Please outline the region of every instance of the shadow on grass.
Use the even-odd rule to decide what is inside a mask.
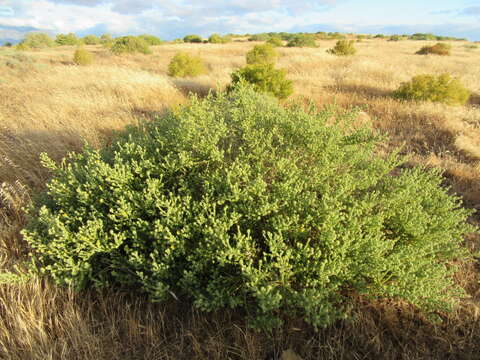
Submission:
[[[191,79],[181,79],[175,78],[171,80],[173,84],[183,95],[188,96],[191,94],[195,94],[199,97],[206,97],[211,91],[213,92],[217,91],[209,85],[196,82]]]
[[[480,94],[474,93],[470,96],[468,103],[470,105],[476,106],[480,107]]]
[[[328,87],[328,89],[346,94],[353,94],[360,95],[364,96],[368,98],[384,98],[391,97],[392,92],[387,90],[369,86],[364,85],[352,84],[335,84],[337,85],[332,85]]]

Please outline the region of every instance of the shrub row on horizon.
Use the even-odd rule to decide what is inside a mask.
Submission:
[[[218,44],[230,42],[233,37],[239,37],[248,38],[249,41],[268,41],[273,38],[277,41],[290,43],[294,44],[300,40],[305,41],[304,39],[323,40],[332,40],[355,39],[359,41],[366,39],[386,39],[392,41],[406,40],[455,41],[465,41],[468,39],[444,36],[440,36],[429,33],[417,33],[410,35],[405,34],[401,35],[397,34],[391,35],[378,34],[374,35],[368,34],[358,34],[350,33],[344,34],[337,32],[326,32],[320,31],[315,33],[299,33],[273,32],[253,34],[228,34],[223,36],[215,33],[205,39],[198,35],[187,35],[183,38],[174,40],[173,42],[200,43],[213,43]],[[17,46],[25,48],[34,48],[49,47],[57,45],[88,45],[111,44],[114,39],[110,34],[104,34],[100,36],[94,35],[88,35],[82,38],[73,33],[63,34],[58,34],[55,39],[44,33],[33,32],[28,34]],[[150,45],[159,45],[164,42],[156,36],[148,34],[138,35]],[[8,41],[5,46],[14,46]]]

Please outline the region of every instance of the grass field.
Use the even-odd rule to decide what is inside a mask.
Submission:
[[[350,321],[339,322],[317,334],[300,320],[275,331],[272,335],[258,333],[246,327],[242,314],[225,312],[204,315],[184,303],[151,304],[142,298],[112,290],[75,293],[68,289],[56,287],[44,279],[36,279],[24,284],[13,284],[4,278],[0,288],[0,359],[276,359],[286,349],[292,348],[305,359],[478,359],[480,346],[480,265],[473,263],[464,266],[455,278],[470,294],[452,314],[437,314],[444,321],[432,323],[408,304],[393,301],[369,302],[359,298]],[[85,142],[97,147],[108,144],[115,132],[141,119],[156,116],[169,107],[185,103],[190,92],[203,96],[211,89],[222,88],[228,84],[233,70],[245,64],[245,54],[256,44],[251,42],[235,42],[227,44],[170,44],[154,47],[152,55],[115,56],[101,46],[86,46],[96,55],[94,64],[86,67],[76,66],[72,62],[74,47],[60,47],[38,51],[17,52],[8,48],[0,51],[0,269],[9,272],[29,254],[19,232],[25,224],[24,209],[32,195],[43,189],[50,175],[39,163],[39,154],[45,152],[58,161],[68,152],[80,150]],[[439,168],[444,171],[445,183],[454,192],[462,196],[467,207],[480,210],[480,50],[467,47],[465,42],[452,42],[452,56],[420,56],[413,53],[430,42],[367,40],[356,44],[359,53],[352,57],[338,57],[325,53],[335,41],[318,41],[319,48],[280,48],[278,67],[286,69],[295,89],[293,98],[310,99],[321,106],[334,103],[341,107],[361,107],[359,120],[390,136],[378,152],[388,153],[400,147],[403,154],[409,155],[408,164]],[[391,98],[391,92],[404,82],[419,74],[446,72],[458,78],[473,92],[469,104],[455,107],[431,103],[402,102]],[[209,73],[193,79],[173,79],[166,75],[169,61],[179,50],[203,57]],[[473,251],[480,251],[480,239],[473,235],[464,242]],[[476,215],[470,221],[479,223]]]

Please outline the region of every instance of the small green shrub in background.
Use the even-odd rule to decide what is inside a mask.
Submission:
[[[222,36],[218,34],[213,34],[208,38],[208,42],[214,44],[223,44],[227,43],[231,41],[231,37],[229,36]]]
[[[298,35],[294,36],[291,40],[289,40],[286,46],[289,47],[317,47],[315,40],[315,37],[311,35],[303,34],[305,35]]]
[[[146,42],[151,46],[155,46],[162,45],[163,43],[163,41],[159,38],[153,35],[145,34],[141,35],[138,36],[138,37]]]
[[[283,42],[282,38],[281,38],[277,36],[272,36],[265,42],[268,44],[273,46],[274,47],[281,47],[283,46]]]
[[[390,35],[389,41],[400,41],[404,39],[399,35],[392,35],[391,37]]]
[[[330,54],[331,54],[339,56],[350,56],[355,54],[356,50],[354,45],[355,41],[353,40],[339,40],[333,48],[326,51]]]
[[[101,42],[100,38],[95,35],[88,35],[82,38],[82,42],[86,45],[97,45],[101,43]]]
[[[203,41],[203,39],[198,35],[188,35],[184,37],[183,40],[186,43],[202,43]]]
[[[147,42],[139,37],[131,36],[126,36],[115,39],[115,40],[111,48],[111,50],[115,55],[140,53],[145,54],[150,54],[152,53]]]
[[[168,69],[168,75],[175,77],[194,77],[206,73],[206,68],[201,58],[193,56],[183,52],[179,52],[174,56],[169,64]]]
[[[58,34],[56,37],[55,41],[57,45],[63,46],[67,45],[72,46],[80,44],[81,40],[73,33],[68,33],[70,34]]]
[[[254,48],[246,54],[246,60],[247,64],[274,64],[278,57],[278,53],[272,45],[265,43],[267,44],[258,45],[254,46]]]
[[[113,45],[114,41],[113,37],[109,34],[102,34],[100,38],[100,42],[104,47],[109,48]]]
[[[90,286],[122,286],[130,291],[137,289],[157,301],[174,297],[206,311],[222,308],[243,309],[254,326],[271,329],[286,318],[304,318],[317,327],[328,325],[343,315],[359,293],[368,299],[389,298],[405,300],[426,311],[450,309],[463,291],[451,279],[459,266],[457,260],[469,256],[461,245],[464,235],[472,230],[466,221],[471,212],[461,208],[460,200],[441,187],[442,178],[436,173],[421,169],[397,169],[402,162],[395,154],[385,157],[376,155],[378,137],[367,127],[346,132],[344,127],[330,124],[332,116],[344,124],[355,118],[357,114],[311,109],[307,112],[300,106],[281,107],[276,100],[241,84],[228,93],[213,94],[202,100],[193,97],[189,104],[129,130],[110,147],[102,151],[86,148],[83,153],[73,153],[60,166],[43,156],[53,175],[44,194],[35,199],[24,235],[32,250],[34,267],[57,283],[80,289]]]
[[[92,64],[93,60],[93,54],[87,50],[81,47],[77,49],[76,50],[74,54],[73,61],[76,65],[80,65],[85,66]]]
[[[232,88],[242,81],[246,81],[247,83],[252,84],[257,91],[270,94],[280,99],[285,99],[293,93],[293,85],[292,81],[286,79],[286,73],[284,69],[275,69],[273,64],[267,63],[262,64],[251,64],[232,73]]]
[[[463,47],[467,49],[474,50],[474,49],[478,49],[480,47],[476,44],[465,44]]]
[[[248,41],[268,41],[270,39],[270,35],[263,33],[261,34],[255,34],[249,37]]]
[[[448,74],[442,74],[438,76],[432,75],[420,75],[416,76],[409,82],[403,83],[394,93],[394,97],[407,100],[426,101],[439,102],[451,105],[464,105],[468,100],[471,94],[469,90],[465,88],[461,82],[457,79],[453,78]]]
[[[449,44],[443,43],[438,43],[432,46],[425,46],[415,53],[415,54],[420,55],[426,55],[430,54],[437,55],[446,56],[450,55],[451,47]]]
[[[6,42],[6,44],[5,42],[3,46],[6,47],[11,47],[14,45],[10,42]]]
[[[30,33],[26,35],[26,37],[15,47],[19,50],[39,49],[51,47],[55,46],[55,41],[48,35],[44,33],[40,33],[34,32],[35,33]]]

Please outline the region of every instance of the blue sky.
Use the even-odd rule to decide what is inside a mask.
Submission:
[[[480,40],[480,0],[441,0],[429,1],[408,0],[396,1],[374,0],[178,0],[154,0],[148,1],[126,0],[0,0],[0,39],[20,40],[26,32],[37,30],[45,31],[52,34],[74,32],[80,35],[109,33],[116,35],[151,33],[167,40],[193,33],[207,36],[212,33],[253,33],[271,31],[306,31],[310,32],[327,31],[392,34],[397,33],[432,32],[439,35],[466,37],[472,40]]]

